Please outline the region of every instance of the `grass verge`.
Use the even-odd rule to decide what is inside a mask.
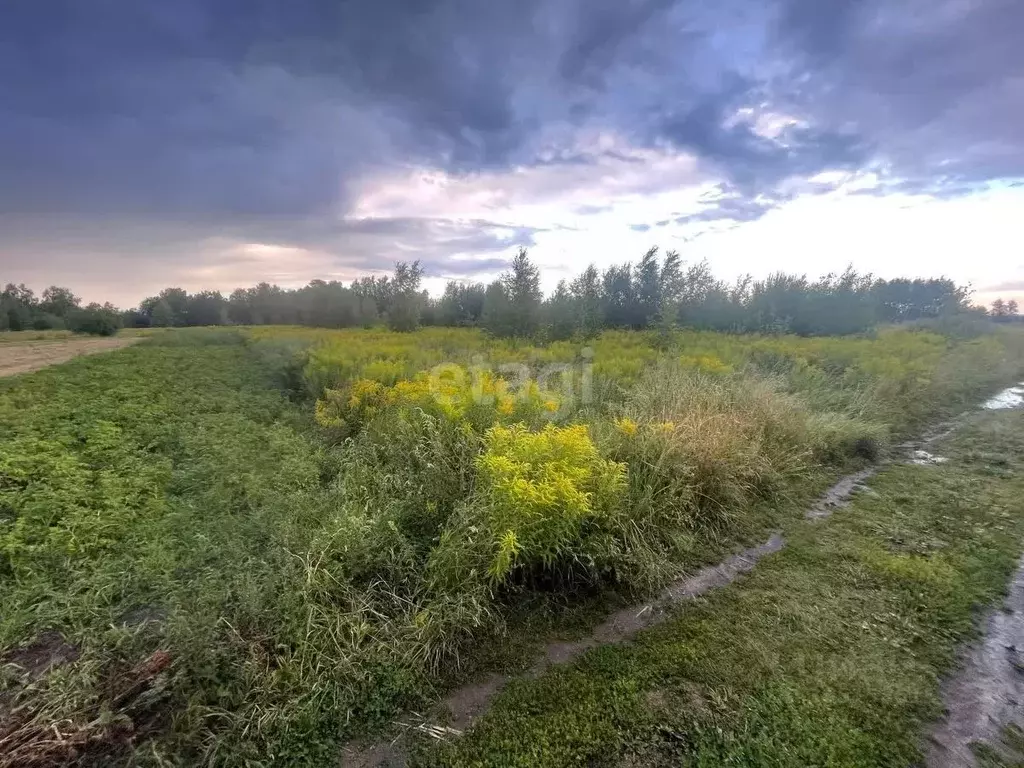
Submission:
[[[637,765],[740,766],[827,765],[908,765],[920,761],[923,732],[940,713],[939,680],[952,664],[959,646],[974,635],[978,613],[998,599],[1011,574],[1024,532],[1024,413],[981,414],[940,449],[952,461],[939,467],[893,466],[884,471],[852,506],[824,522],[791,524],[787,549],[765,560],[748,578],[682,608],[673,620],[641,634],[634,644],[594,649],[573,665],[509,685],[492,710],[464,738],[443,746],[422,745],[415,761],[422,765],[569,766]]]

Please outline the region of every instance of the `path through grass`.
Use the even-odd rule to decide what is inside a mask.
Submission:
[[[952,460],[941,466],[891,466],[872,482],[872,490],[825,522],[791,524],[787,549],[763,561],[749,577],[680,610],[676,619],[640,635],[634,644],[595,649],[574,664],[509,686],[492,709],[467,736],[440,748],[424,744],[417,760],[426,765],[562,766],[579,765],[795,766],[799,765],[904,766],[919,762],[924,731],[942,714],[938,681],[951,666],[959,645],[972,637],[979,613],[998,599],[1013,569],[1024,533],[1024,415],[1020,411],[980,415],[939,449]]]

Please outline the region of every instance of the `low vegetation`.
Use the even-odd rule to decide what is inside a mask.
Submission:
[[[736,545],[792,511],[790,503],[841,469],[875,459],[892,442],[1013,380],[1024,364],[1024,337],[1013,328],[968,339],[922,329],[884,329],[859,337],[738,336],[699,330],[606,331],[588,343],[495,339],[476,329],[429,328],[415,332],[260,327],[169,331],[130,348],[3,382],[0,391],[0,637],[4,663],[0,764],[27,765],[64,761],[239,765],[334,762],[345,740],[386,726],[400,710],[422,707],[464,667],[480,666],[494,637],[517,637],[508,617],[529,612],[555,617],[566,607],[612,595],[643,593]]]

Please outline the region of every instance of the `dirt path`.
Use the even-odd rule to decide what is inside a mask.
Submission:
[[[972,742],[983,742],[993,747],[999,743],[1002,730],[1008,724],[1021,721],[1020,703],[1024,702],[1024,675],[1022,671],[1024,644],[1024,558],[1022,556],[1010,587],[1010,592],[1002,609],[994,612],[986,619],[983,640],[969,651],[959,672],[943,686],[943,698],[947,708],[947,716],[932,733],[927,755],[927,767],[932,768],[958,768],[977,765],[971,746]]]
[[[942,696],[947,714],[931,733],[927,748],[926,765],[930,768],[972,768],[977,765],[977,759],[971,747],[972,743],[984,743],[999,752],[1003,728],[1011,724],[1022,725],[1021,705],[1024,701],[1024,572],[1024,555],[1009,586],[1009,593],[1001,609],[993,611],[986,619],[981,640],[963,654],[957,673],[944,683]],[[1024,384],[1005,390],[985,403],[982,407],[990,411],[1024,407]]]
[[[0,377],[12,376],[29,372],[53,365],[59,364],[80,356],[100,353],[123,347],[138,342],[141,337],[126,337],[100,338],[82,337],[56,340],[17,342],[0,345]]]

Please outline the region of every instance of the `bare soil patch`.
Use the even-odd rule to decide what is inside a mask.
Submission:
[[[30,372],[53,365],[63,363],[80,356],[101,353],[124,347],[139,341],[141,337],[115,337],[113,338],[74,338],[54,340],[16,342],[0,345],[0,377],[12,376]]]

